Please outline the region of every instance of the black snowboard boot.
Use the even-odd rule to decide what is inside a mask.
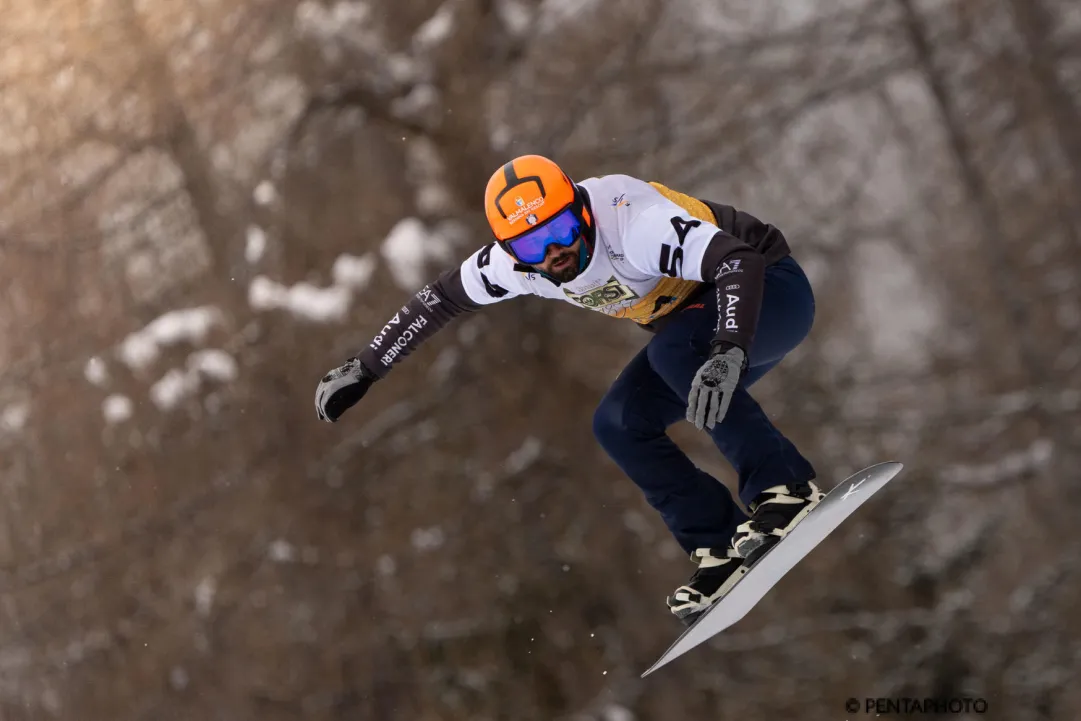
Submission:
[[[744,560],[744,565],[749,567],[769,549],[788,534],[826,495],[812,481],[775,486],[764,490],[750,505],[751,519],[738,526],[732,542],[733,547]]]
[[[721,599],[747,571],[742,559],[733,547],[723,548],[697,548],[690,556],[691,560],[698,563],[698,568],[686,585],[681,586],[666,600],[672,613],[682,621],[684,625],[689,626],[714,603]]]

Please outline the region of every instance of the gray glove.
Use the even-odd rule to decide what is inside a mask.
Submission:
[[[343,365],[331,371],[323,377],[317,387],[315,402],[318,417],[322,420],[335,423],[344,411],[356,404],[366,393],[376,378],[360,362],[357,358],[351,358]]]
[[[708,360],[698,371],[692,383],[688,401],[687,420],[700,430],[705,426],[712,430],[716,424],[723,420],[728,409],[732,395],[738,384],[746,357],[744,351],[737,346],[731,346],[726,350],[715,348]]]

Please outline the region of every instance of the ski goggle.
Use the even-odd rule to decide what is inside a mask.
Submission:
[[[553,244],[563,247],[568,247],[574,244],[582,234],[584,222],[572,206],[565,209],[543,223],[519,236],[503,242],[504,247],[520,262],[527,265],[539,264],[544,261],[548,247]]]

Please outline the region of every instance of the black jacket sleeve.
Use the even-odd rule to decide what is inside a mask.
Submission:
[[[703,257],[702,274],[703,279],[712,279],[715,285],[718,315],[718,321],[712,345],[722,351],[733,345],[738,346],[749,356],[759,317],[761,306],[766,262],[763,254],[724,230],[714,236]]]
[[[364,368],[377,378],[384,378],[399,360],[410,354],[458,315],[483,307],[470,300],[461,281],[460,268],[455,268],[440,275],[437,280],[421,289],[393,316],[365,348],[356,355]]]

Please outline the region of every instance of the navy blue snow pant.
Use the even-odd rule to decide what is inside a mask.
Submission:
[[[622,470],[640,487],[651,506],[656,509],[685,552],[704,547],[726,547],[745,515],[722,483],[697,467],[669,437],[665,429],[686,417],[689,393],[694,376],[707,359],[717,322],[717,305],[712,288],[678,312],[627,365],[598,406],[592,426],[599,443]],[[773,485],[814,479],[815,469],[771,422],[747,390],[807,336],[813,323],[815,306],[812,289],[800,265],[790,256],[765,269],[765,285],[759,321],[749,355],[749,366],[734,394],[725,418],[710,433],[713,442],[738,474],[739,497],[746,504]]]

